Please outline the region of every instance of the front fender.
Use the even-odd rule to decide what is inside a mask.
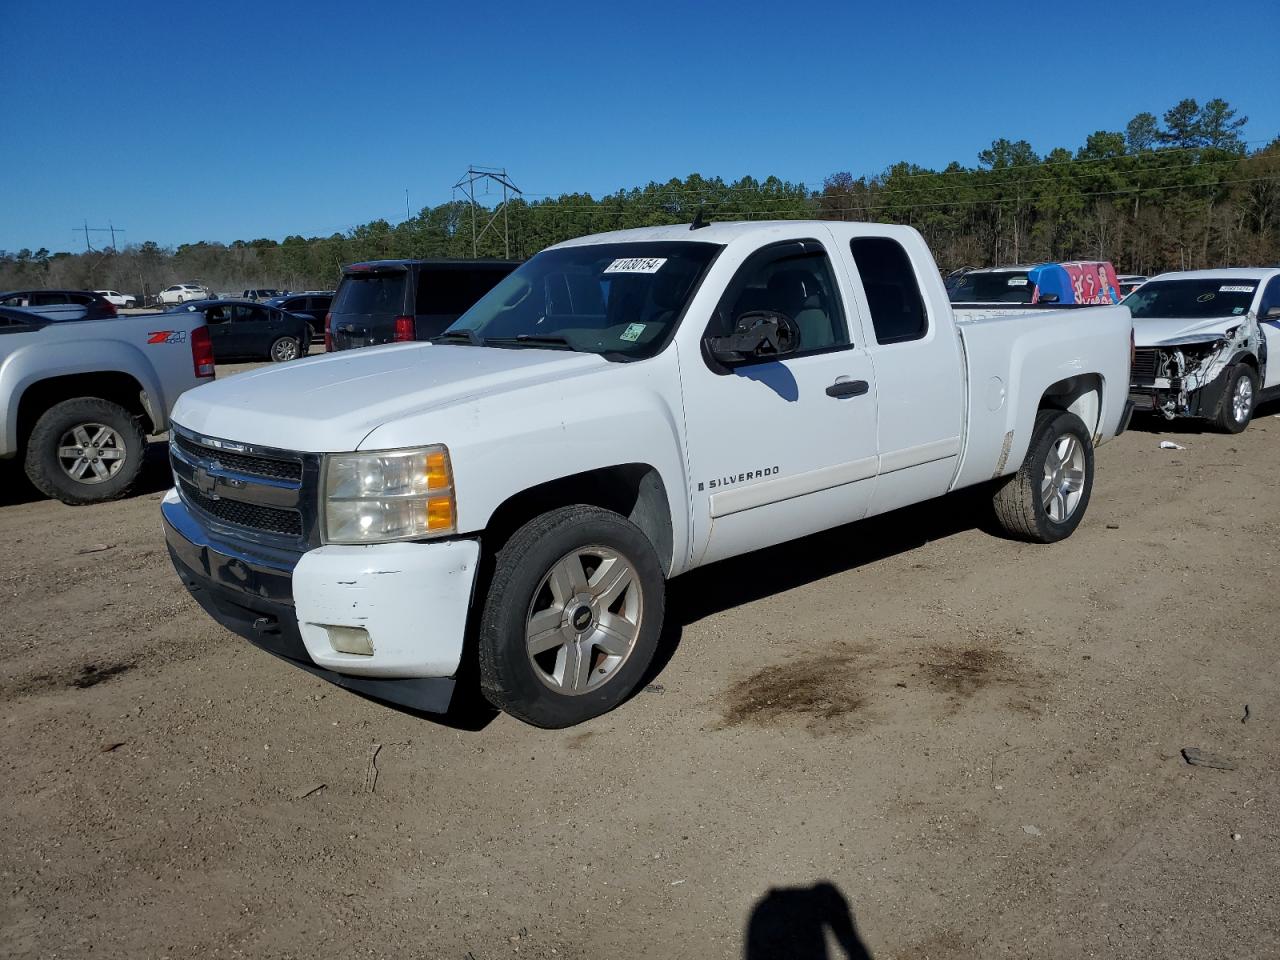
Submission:
[[[448,447],[454,474],[460,535],[484,531],[497,509],[511,497],[536,486],[590,471],[637,463],[652,467],[663,481],[671,522],[672,544],[671,575],[684,571],[688,563],[689,493],[683,457],[681,418],[677,415],[678,391],[672,403],[660,386],[671,381],[652,370],[643,371],[638,364],[613,366],[595,377],[549,382],[428,412],[376,428],[361,445],[361,449],[386,449],[429,443],[443,443]]]
[[[89,337],[71,342],[63,340],[31,344],[20,348],[0,363],[0,398],[5,398],[3,432],[0,451],[15,452],[18,444],[18,410],[22,395],[32,386],[42,381],[80,374],[103,374],[118,373],[131,377],[147,395],[153,431],[165,430],[168,401],[150,363],[136,346],[119,340]]]

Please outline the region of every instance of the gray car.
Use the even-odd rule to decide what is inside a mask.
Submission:
[[[38,491],[69,504],[84,504],[125,496],[140,474],[147,435],[167,431],[171,409],[181,392],[214,378],[213,346],[209,331],[199,313],[175,313],[104,320],[86,320],[83,308],[64,306],[32,310],[0,307],[0,459],[22,459],[27,476]]]

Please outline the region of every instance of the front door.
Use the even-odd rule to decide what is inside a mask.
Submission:
[[[1263,389],[1271,389],[1280,387],[1280,317],[1270,317],[1266,315],[1273,309],[1280,308],[1280,276],[1275,276],[1267,283],[1258,309],[1258,321],[1267,346],[1267,361]]]
[[[869,354],[851,331],[859,330],[845,305],[850,303],[845,281],[834,269],[826,238],[781,242],[758,251],[741,266],[707,325],[707,336],[723,336],[732,331],[743,314],[759,311],[779,312],[793,319],[801,334],[796,352],[779,359],[722,365],[705,355],[681,355],[691,475],[693,529],[692,558],[704,563],[801,536],[864,516],[877,472],[875,383]]]

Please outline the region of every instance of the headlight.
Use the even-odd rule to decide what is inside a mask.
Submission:
[[[374,543],[446,535],[456,532],[456,515],[452,473],[447,449],[443,444],[413,449],[351,454],[330,454],[325,458],[324,540],[329,543],[346,544]]]

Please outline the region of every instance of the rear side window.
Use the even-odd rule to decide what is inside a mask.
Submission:
[[[403,309],[406,274],[403,270],[390,273],[351,274],[345,277],[335,299],[333,312],[351,315],[381,314],[386,315],[399,315]]]
[[[505,271],[494,269],[422,269],[419,274],[417,289],[416,314],[461,316],[505,276]]]
[[[880,237],[862,237],[851,240],[851,251],[865,291],[877,341],[881,344],[898,343],[923,338],[927,332],[928,324],[923,298],[907,252],[897,241]]]

